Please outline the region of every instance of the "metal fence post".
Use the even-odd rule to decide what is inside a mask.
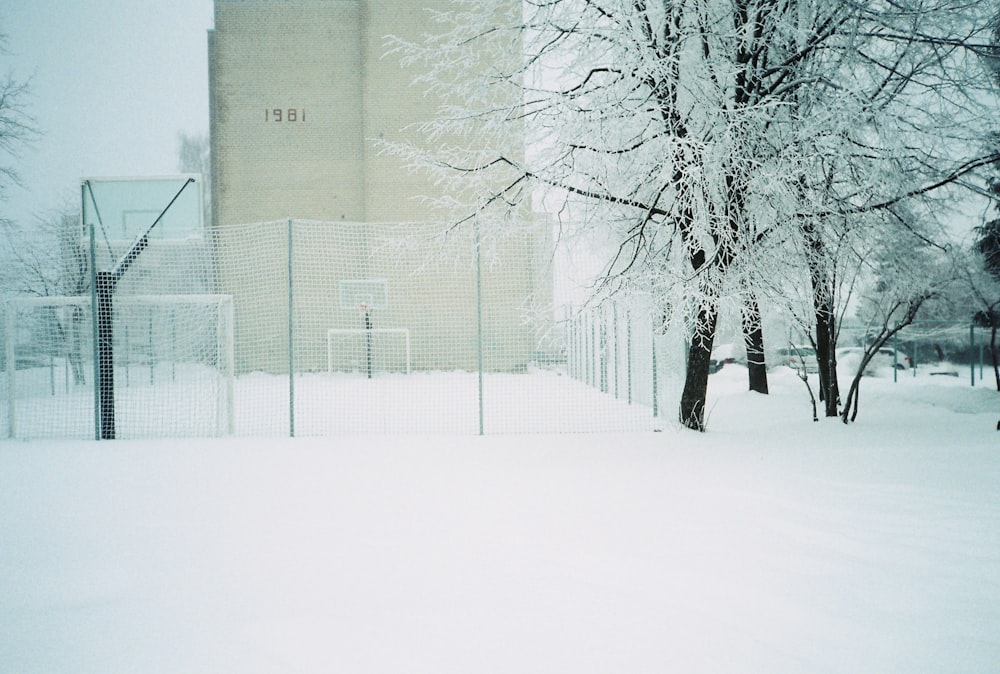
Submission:
[[[592,311],[588,311],[585,315],[585,321],[586,325],[585,330],[586,348],[585,346],[586,358],[586,383],[589,387],[594,385],[594,373],[595,369],[594,364],[594,328]]]
[[[478,382],[478,413],[479,435],[484,435],[484,382],[483,335],[482,304],[481,248],[481,240],[478,210],[473,223],[474,229],[474,247],[475,269],[477,324],[477,360]]]
[[[620,355],[618,351],[620,341],[618,331],[618,302],[611,303],[611,357],[612,367],[611,369],[614,374],[614,392],[615,400],[618,400],[618,384],[620,369]]]
[[[598,356],[599,378],[599,390],[603,393],[609,393],[608,336],[607,315],[607,305],[602,305],[599,309],[597,316],[598,320]]]
[[[658,370],[656,340],[656,331],[651,326],[651,346],[652,362],[651,366],[652,374],[652,406],[654,422],[659,419],[658,383]]]
[[[223,396],[224,400],[219,413],[222,420],[221,429],[217,420],[217,430],[226,435],[232,435],[234,431],[234,421],[235,415],[234,392],[234,311],[231,297],[228,301],[220,302],[218,310],[218,322],[219,326],[216,345],[217,353],[216,360],[221,380],[220,387],[224,392]]]
[[[626,367],[627,389],[627,401],[630,406],[633,402],[633,343],[632,326],[633,314],[627,307],[625,319],[626,323]]]
[[[979,380],[982,381],[984,374],[985,352],[985,344],[983,340],[980,340],[979,349]]]
[[[93,386],[93,407],[95,440],[100,440],[100,411],[99,407],[100,393],[100,366],[98,356],[98,339],[96,271],[96,255],[95,228],[92,222],[89,226],[90,278],[92,313],[91,317],[92,337]]]
[[[898,333],[893,335],[893,379],[894,383],[898,383]]]
[[[969,349],[970,371],[970,385],[974,387],[975,385],[975,376],[974,347],[974,336],[975,324],[970,322],[969,335]]]
[[[287,222],[287,263],[288,285],[288,358],[289,380],[289,437],[295,437],[295,399],[294,370],[294,305],[293,272],[293,221],[290,217]]]
[[[8,385],[8,438],[16,438],[16,351],[15,347],[16,337],[16,322],[15,317],[16,307],[12,301],[8,301],[6,305],[5,328],[5,347],[6,373]]]

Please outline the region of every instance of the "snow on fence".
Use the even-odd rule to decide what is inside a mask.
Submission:
[[[85,288],[83,296],[11,298],[0,305],[0,438],[119,438],[235,435],[317,435],[339,433],[475,433],[647,431],[674,419],[683,383],[685,349],[682,336],[656,332],[648,308],[619,300],[579,309],[556,308],[550,238],[528,227],[520,234],[483,244],[473,229],[436,229],[428,225],[282,221],[217,228],[199,238],[151,240],[110,293],[97,291],[105,268],[130,246],[93,235],[87,263],[65,265],[83,277],[62,279],[61,287]],[[974,386],[990,375],[989,332],[969,325],[917,323],[903,331],[891,345],[918,368],[893,372],[894,377],[927,373],[968,377]],[[843,329],[839,345],[849,350],[865,344],[864,329]]]
[[[126,250],[128,242],[94,243],[85,265],[66,265],[85,277],[64,280],[62,286],[88,289],[80,296],[12,298],[2,304],[0,324],[0,438],[119,438],[235,435],[317,435],[339,433],[475,433],[647,431],[673,420],[684,379],[683,338],[655,332],[649,311],[636,303],[606,302],[583,310],[555,309],[551,247],[543,232],[525,233],[483,245],[474,232],[410,224],[334,223],[286,220],[220,228],[189,239],[152,240],[109,295],[100,296],[94,276]],[[974,386],[990,375],[988,331],[966,325],[918,323],[905,329],[891,345],[918,367],[894,372],[895,377],[925,373],[968,377]],[[849,349],[865,344],[865,331],[843,329],[839,346]]]
[[[217,228],[205,237],[151,242],[111,293],[110,307],[98,290],[101,266],[121,255],[125,243],[91,244],[88,278],[79,286],[92,288],[89,296],[14,298],[3,304],[3,364],[1,438],[119,438],[236,435],[315,435],[337,433],[480,433],[636,431],[654,429],[671,389],[656,372],[674,367],[661,337],[654,341],[649,317],[640,310],[609,306],[555,315],[547,234],[527,228],[522,235],[483,245],[473,229],[440,231],[428,225],[321,222],[289,220]]]

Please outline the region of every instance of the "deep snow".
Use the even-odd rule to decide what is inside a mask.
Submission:
[[[701,435],[669,427],[662,433],[486,436],[448,435],[352,435],[302,439],[0,442],[0,671],[13,673],[202,672],[487,673],[796,672],[994,672],[1000,657],[1000,394],[954,377],[865,378],[858,423],[812,422],[804,385],[786,370],[772,372],[770,397],[745,393],[745,371],[729,365],[711,379],[710,431]]]

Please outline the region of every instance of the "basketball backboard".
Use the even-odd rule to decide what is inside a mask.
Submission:
[[[110,241],[131,241],[145,234],[176,195],[176,199],[150,234],[151,239],[187,239],[203,237],[203,201],[201,176],[196,174],[182,174],[170,176],[146,177],[88,178],[81,182],[81,209],[85,232],[91,224]],[[193,177],[194,182],[181,191],[182,187]]]
[[[371,309],[385,309],[388,305],[388,283],[386,279],[344,279],[339,282],[339,293],[340,305],[342,309],[356,309],[360,308]]]

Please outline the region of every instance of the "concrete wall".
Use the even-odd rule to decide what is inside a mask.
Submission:
[[[220,252],[219,291],[235,296],[238,367],[242,370],[279,370],[288,364],[275,345],[287,342],[287,218],[323,221],[299,228],[294,247],[295,288],[296,351],[305,355],[297,360],[305,370],[325,367],[327,328],[359,328],[358,311],[342,309],[337,302],[339,281],[348,278],[387,278],[391,305],[378,313],[378,326],[413,330],[416,369],[475,368],[475,281],[470,230],[451,238],[440,268],[428,263],[428,248],[384,246],[385,223],[424,223],[432,215],[416,197],[434,194],[437,189],[426,177],[377,152],[378,139],[406,140],[407,126],[433,117],[439,102],[424,96],[396,57],[384,57],[387,34],[417,40],[434,28],[428,8],[445,9],[447,0],[215,0],[215,29],[209,35],[213,185],[213,236]],[[483,317],[489,331],[487,362],[492,370],[519,370],[527,364],[534,346],[534,329],[523,322],[520,307],[532,292],[550,293],[551,282],[538,265],[547,237],[513,240],[493,252],[483,276],[490,305]],[[239,225],[275,220],[269,233]],[[400,238],[427,227],[398,225]]]
[[[364,142],[362,97],[361,6],[357,0],[299,0],[278,3],[271,0],[216,0],[215,28],[210,37],[210,100],[215,222],[222,225],[295,217],[329,220],[364,220],[363,167]]]

